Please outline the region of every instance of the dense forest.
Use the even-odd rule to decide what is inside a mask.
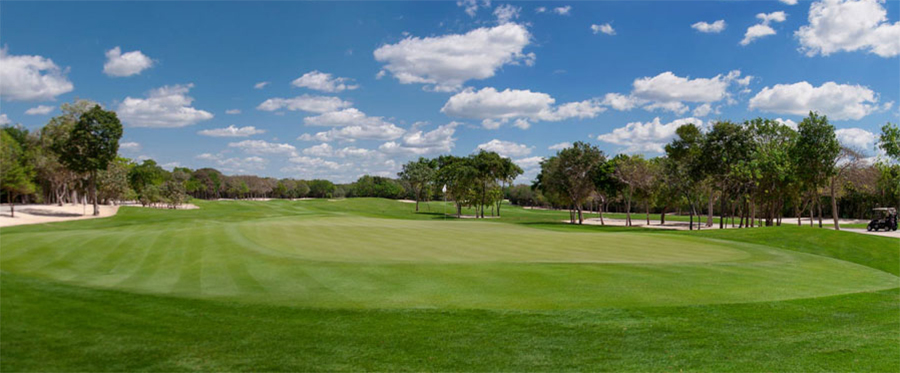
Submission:
[[[439,200],[454,201],[457,215],[465,208],[475,208],[476,216],[499,215],[503,199],[517,205],[569,209],[572,223],[581,223],[585,212],[624,211],[630,224],[632,213],[663,213],[682,213],[694,216],[706,216],[706,225],[713,225],[713,215],[735,218],[740,226],[781,225],[785,217],[817,219],[820,226],[824,217],[853,218],[865,217],[872,207],[900,205],[900,128],[889,123],[883,126],[879,145],[882,155],[878,159],[864,156],[865,150],[841,146],[827,117],[812,113],[794,128],[773,120],[759,118],[741,123],[720,121],[705,129],[690,124],[679,127],[675,138],[665,148],[665,155],[653,158],[624,154],[608,156],[594,145],[578,142],[541,162],[541,171],[532,184],[512,184],[524,171],[509,159],[487,150],[466,156],[443,155],[432,159],[421,158],[407,163],[395,178],[365,175],[353,183],[337,184],[327,180],[280,179],[250,175],[226,175],[213,168],[192,169],[177,167],[168,171],[149,158],[140,162],[121,157],[117,151],[123,128],[115,113],[84,99],[61,107],[61,114],[39,130],[29,131],[19,126],[6,126],[0,131],[2,186],[2,200],[11,203],[75,203],[114,204],[135,200],[143,205],[175,208],[191,198],[206,199],[376,197],[417,201]]]

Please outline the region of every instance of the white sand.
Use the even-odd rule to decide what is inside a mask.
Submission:
[[[415,200],[403,199],[399,200],[396,201],[403,203],[410,203],[415,204],[416,202]]]
[[[126,203],[122,205],[99,205],[100,215],[96,216],[92,215],[93,211],[93,205],[71,204],[66,204],[62,206],[54,205],[31,204],[14,206],[15,213],[15,217],[10,217],[10,206],[7,204],[0,205],[0,227],[34,224],[109,217],[116,214],[120,206],[143,207],[139,204],[131,203]],[[191,209],[199,208],[191,203],[178,206],[178,210]],[[152,207],[162,209],[167,207],[162,205]]]

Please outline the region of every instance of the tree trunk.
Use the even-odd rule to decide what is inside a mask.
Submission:
[[[631,226],[631,201],[633,193],[633,187],[629,185],[629,189],[627,198],[626,199],[626,226]]]
[[[725,203],[726,197],[725,190],[724,187],[720,196],[720,222],[719,227],[720,229],[724,229],[725,221]]]
[[[91,173],[91,196],[93,204],[93,215],[98,216],[100,215],[97,197],[97,193],[96,170],[92,170]]]
[[[815,200],[811,199],[808,208],[809,206],[809,213],[810,227],[814,227],[814,212]]]
[[[665,205],[661,213],[660,225],[664,225],[665,223],[665,219],[668,208],[668,205]]]
[[[601,223],[601,226],[605,226],[605,224],[603,216],[603,211],[605,207],[605,203],[603,199],[602,199],[598,208],[598,212]]]
[[[14,213],[15,196],[13,193],[9,193],[11,194],[8,194],[9,204],[10,202],[10,208],[11,218],[15,218]]]
[[[835,182],[834,177],[832,178],[831,189],[832,215],[833,215],[834,225],[835,230],[840,230],[839,220],[839,216],[837,210],[838,208],[836,200]]]
[[[649,201],[647,201],[645,202],[646,214],[646,223],[649,227],[650,223],[650,218],[649,216],[650,212]]]
[[[707,227],[711,227],[713,226],[713,222],[714,206],[715,198],[714,191],[711,190],[710,193],[708,204],[708,206]]]
[[[821,202],[820,200],[817,204],[818,216],[818,222],[819,228],[822,228],[823,226],[823,212],[821,204]]]
[[[583,223],[583,217],[582,210],[582,206],[578,205],[577,209],[578,215],[578,219],[579,225],[582,225]]]

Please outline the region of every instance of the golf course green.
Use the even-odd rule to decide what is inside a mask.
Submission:
[[[900,243],[895,239],[808,228],[782,227],[696,232],[676,232],[560,224],[566,212],[527,210],[505,205],[502,219],[445,219],[443,203],[424,203],[420,214],[410,204],[380,199],[197,202],[197,210],[163,210],[122,207],[115,217],[1,229],[0,371],[392,370],[688,370],[721,371],[897,370],[900,366],[900,299]]]

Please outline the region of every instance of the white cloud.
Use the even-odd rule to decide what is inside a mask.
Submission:
[[[10,124],[11,122],[7,115],[5,114],[0,114],[0,126]]]
[[[248,173],[250,172],[264,170],[269,161],[258,156],[244,157],[246,158],[234,157],[227,158],[220,154],[216,154],[204,153],[197,156],[196,159],[211,161],[222,171],[229,173]]]
[[[322,142],[341,141],[353,142],[357,140],[393,140],[398,138],[404,134],[405,130],[390,123],[385,122],[378,125],[349,125],[313,134],[304,134],[297,138],[302,141],[318,141]]]
[[[723,31],[726,27],[726,22],[723,20],[717,20],[712,23],[705,22],[703,21],[692,24],[691,27],[696,30],[703,33],[719,33]]]
[[[241,113],[241,110],[237,109],[230,109],[225,111],[225,113],[229,115],[236,115]]]
[[[0,51],[0,97],[8,101],[44,101],[53,100],[59,95],[72,91],[74,87],[66,76],[67,70],[61,69],[50,59],[35,55],[9,55],[5,46]]]
[[[539,7],[535,8],[535,12],[538,13],[545,13],[547,10],[547,8],[542,6],[543,7]]]
[[[292,82],[292,85],[296,87],[302,87],[327,92],[340,92],[346,90],[356,90],[359,86],[351,83],[353,80],[349,78],[339,77],[334,77],[329,73],[324,73],[317,70],[314,70],[303,75]]]
[[[517,159],[513,159],[513,162],[523,169],[523,174],[516,178],[515,183],[531,183],[536,177],[540,170],[540,164],[544,159],[543,157],[537,156]]]
[[[426,88],[441,91],[457,91],[467,80],[479,80],[492,77],[504,65],[521,63],[532,64],[535,58],[533,53],[525,54],[522,50],[531,42],[531,35],[524,26],[513,23],[505,23],[491,28],[479,28],[463,34],[455,34],[433,37],[408,37],[398,43],[383,45],[374,51],[374,56],[377,61],[385,63],[384,70],[389,71],[401,84],[427,84]]]
[[[877,134],[858,128],[847,128],[843,129],[837,129],[835,133],[840,143],[845,146],[862,150],[872,150],[878,138]]]
[[[695,107],[693,111],[692,112],[693,116],[698,117],[703,117],[711,113],[713,110],[710,104],[706,103],[699,106]]]
[[[167,86],[151,90],[145,98],[137,98],[127,97],[118,105],[117,114],[124,123],[134,127],[146,127],[167,128],[182,127],[192,125],[202,121],[212,119],[213,114],[190,106],[194,99],[186,95],[194,84]]]
[[[142,148],[142,147],[139,143],[135,142],[123,142],[119,143],[119,149],[120,151],[131,152],[139,152]]]
[[[545,93],[522,90],[506,89],[500,92],[490,86],[479,90],[467,89],[453,96],[446,102],[441,111],[449,116],[470,119],[481,119],[484,127],[491,129],[513,120],[518,128],[528,127],[528,121],[558,121],[573,118],[592,118],[605,110],[600,104],[592,100],[573,102],[555,106],[555,99]]]
[[[355,147],[334,148],[329,143],[322,143],[302,150],[302,154],[315,157],[355,158],[360,159],[370,157],[382,157],[383,155],[374,150]]]
[[[786,14],[782,11],[779,11],[771,13],[760,13],[755,16],[762,22],[748,28],[743,39],[741,40],[740,44],[745,46],[757,39],[767,36],[775,35],[776,31],[770,26],[770,23],[775,22],[784,22],[786,19]]]
[[[553,12],[559,15],[570,15],[570,10],[571,12],[572,7],[568,5],[560,7],[553,8]]]
[[[109,50],[105,54],[107,59],[103,67],[104,74],[113,77],[126,77],[139,74],[143,71],[153,66],[153,60],[138,50],[129,52],[123,54],[119,46]]]
[[[415,126],[398,141],[393,141],[382,144],[378,149],[385,154],[396,154],[421,155],[443,153],[451,151],[455,144],[454,131],[460,124],[456,122],[452,122],[442,125],[431,131],[427,132],[420,129]]]
[[[471,17],[475,16],[479,7],[479,0],[457,0],[456,5],[459,7],[463,7],[465,12]],[[482,0],[480,3],[481,7],[488,8],[491,6],[491,0]]]
[[[257,106],[257,110],[270,111],[274,111],[282,109],[293,111],[303,111],[315,113],[325,113],[340,110],[351,106],[350,102],[342,100],[336,97],[322,96],[316,96],[304,94],[293,98],[270,98]]]
[[[25,111],[26,116],[27,115],[46,115],[53,111],[55,107],[44,105],[39,105],[39,106],[31,108]]]
[[[796,122],[792,120],[788,119],[776,118],[775,121],[790,128],[795,130],[798,128]]]
[[[202,130],[197,133],[200,135],[214,137],[246,137],[267,132],[262,129],[258,129],[253,126],[237,127],[233,125],[227,126],[229,127],[212,129]]]
[[[801,27],[795,34],[798,38],[803,52],[810,56],[821,55],[826,56],[839,51],[855,51],[862,50],[883,57],[893,57],[900,54],[900,21],[890,23],[887,19],[887,10],[883,7],[884,0],[826,0],[812,3],[808,17],[809,24]]]
[[[644,101],[636,97],[632,96],[628,96],[616,93],[607,93],[601,103],[603,105],[609,106],[616,110],[623,111],[627,111],[632,109],[644,103]]]
[[[343,110],[324,113],[317,116],[312,116],[304,118],[304,124],[312,126],[329,126],[336,127],[353,125],[366,126],[388,126],[393,124],[386,121],[381,117],[371,117],[355,108],[348,108]]]
[[[508,158],[513,157],[522,157],[530,154],[533,148],[526,145],[508,141],[494,139],[486,143],[479,144],[476,148],[476,150],[482,150],[495,152],[499,154],[500,156]]]
[[[257,89],[262,89],[271,83],[268,81],[262,81],[264,82],[259,82],[254,85],[254,88]]]
[[[507,23],[519,18],[520,13],[522,8],[516,7],[510,4],[504,4],[496,7],[493,13],[497,19],[498,23],[502,24]]]
[[[640,122],[635,122],[629,123],[624,127],[617,128],[610,133],[604,134],[597,137],[597,140],[625,147],[624,152],[631,153],[660,153],[664,151],[664,147],[675,135],[677,129],[683,125],[692,123],[698,126],[703,126],[703,120],[696,118],[688,118],[678,119],[668,123],[663,124],[657,116],[653,121],[644,123]]]
[[[797,4],[798,2],[798,0],[778,0],[781,2],[787,5],[791,5],[792,6]]]
[[[670,72],[665,72],[653,77],[646,77],[635,80],[633,84],[633,95],[641,99],[657,102],[701,102],[706,103],[719,101],[729,97],[728,86],[742,74],[739,70],[734,70],[725,75],[719,74],[712,78],[700,78],[680,77]]]
[[[669,111],[680,115],[686,113],[690,108],[684,103],[701,103],[697,113],[702,113],[705,109],[704,104],[710,104],[724,100],[731,105],[734,101],[729,88],[735,83],[740,86],[745,86],[750,83],[752,76],[741,77],[741,70],[733,70],[726,74],[720,74],[710,78],[700,78],[680,77],[668,71],[653,77],[646,77],[634,79],[632,92],[628,95],[613,93],[606,94],[600,104],[621,111],[627,111],[639,106],[649,111],[660,110]]]
[[[601,25],[596,24],[592,24],[590,27],[591,31],[592,29],[593,34],[603,33],[609,35],[616,35],[616,31],[614,29],[609,23],[606,23]]]
[[[778,84],[772,87],[766,87],[749,100],[749,108],[773,113],[799,115],[805,116],[812,110],[836,120],[850,119],[857,120],[882,108],[878,104],[878,96],[869,88],[858,85],[838,84],[834,82],[827,82],[816,88],[809,83],[805,81],[792,84]]]
[[[562,142],[550,146],[549,145],[548,150],[560,150],[568,148],[572,146],[573,145],[569,142]]]
[[[289,144],[268,142],[263,140],[242,140],[244,141],[229,143],[229,147],[237,148],[247,153],[256,155],[269,154],[296,155],[296,148]]]

